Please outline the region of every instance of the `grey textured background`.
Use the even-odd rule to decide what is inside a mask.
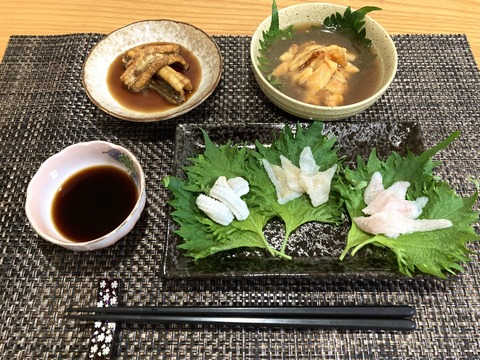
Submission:
[[[120,278],[123,284],[120,301],[129,305],[305,305],[351,303],[406,303],[415,306],[418,330],[411,333],[385,333],[214,326],[190,326],[132,325],[120,332],[114,350],[118,358],[131,359],[480,359],[480,342],[477,332],[480,316],[480,267],[476,254],[464,273],[445,281],[421,278],[389,280],[371,279],[348,280],[334,279],[201,279],[173,281],[160,279],[168,208],[166,202],[168,195],[159,180],[172,170],[175,125],[179,123],[278,122],[297,121],[269,103],[256,86],[249,64],[249,37],[215,36],[224,57],[224,75],[216,91],[204,104],[184,116],[170,121],[147,124],[130,123],[113,118],[96,109],[84,93],[81,82],[82,63],[89,51],[104,35],[98,34],[75,34],[59,36],[15,36],[11,38],[0,69],[0,143],[1,169],[0,232],[0,359],[75,359],[86,358],[92,326],[63,319],[65,307],[95,304],[97,280],[104,277]],[[125,146],[133,152],[144,166],[148,183],[147,206],[138,224],[130,234],[110,248],[90,253],[76,253],[54,246],[39,238],[29,226],[23,209],[28,182],[43,160],[71,144],[94,139],[106,140]],[[419,121],[423,129],[427,146],[433,145],[455,130],[462,129],[462,134],[449,149],[437,157],[445,163],[438,171],[463,195],[471,195],[474,187],[465,179],[479,176],[479,155],[480,83],[479,72],[464,35],[403,35],[394,37],[399,55],[398,74],[391,87],[375,105],[354,119],[361,121]],[[479,246],[472,243],[471,248],[477,253]]]

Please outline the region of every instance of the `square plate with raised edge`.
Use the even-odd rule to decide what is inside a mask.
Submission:
[[[293,257],[291,261],[269,256],[264,250],[240,249],[218,253],[196,262],[191,258],[183,255],[183,250],[177,248],[184,241],[173,232],[178,227],[170,216],[164,256],[163,273],[164,278],[257,277],[261,276],[327,278],[335,277],[356,278],[397,278],[402,276],[398,271],[394,255],[374,247],[366,248],[352,257],[348,255],[343,261],[338,260],[346,244],[346,237],[351,224],[347,221],[341,226],[318,223],[304,224],[291,235],[285,252]],[[355,167],[357,154],[366,160],[372,149],[376,148],[379,159],[386,159],[393,150],[404,156],[408,149],[417,155],[424,150],[422,133],[419,124],[411,122],[349,122],[328,122],[324,124],[324,132],[336,136],[340,149],[338,153],[339,157],[346,156],[345,162],[348,166]],[[284,126],[283,124],[240,124],[232,123],[228,125],[193,124],[178,124],[176,130],[174,168],[174,175],[185,179],[182,167],[189,164],[189,159],[204,152],[204,141],[201,129],[206,130],[211,140],[220,146],[230,140],[235,144],[253,145],[256,139],[266,145],[271,144],[274,133],[278,134]],[[271,244],[275,246],[282,243],[283,225],[279,222],[273,222],[265,228],[265,233]],[[297,125],[290,125],[293,130]]]

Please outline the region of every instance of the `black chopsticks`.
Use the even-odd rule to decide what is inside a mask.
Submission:
[[[333,329],[403,331],[410,331],[415,330],[415,322],[411,319],[415,314],[415,309],[407,305],[391,306],[366,305],[368,306],[324,306],[284,307],[192,307],[188,306],[182,307],[112,307],[70,308],[66,309],[68,318],[80,320],[91,320],[95,321],[106,320],[129,323],[192,324],[212,324],[258,326]]]
[[[129,307],[100,307],[68,308],[66,312],[74,312],[104,314],[126,314],[149,315],[173,315],[192,316],[196,315],[209,316],[261,316],[300,317],[332,317],[355,318],[409,318],[415,315],[415,309],[410,306],[401,305],[397,306],[370,306],[314,306],[292,307],[283,306],[281,307],[228,307],[204,306],[198,307],[192,306],[176,307],[151,307],[147,306]]]

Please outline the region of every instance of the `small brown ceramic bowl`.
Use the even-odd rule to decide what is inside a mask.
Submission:
[[[223,63],[218,45],[205,32],[190,24],[169,20],[149,20],[133,23],[114,31],[98,43],[89,54],[84,64],[82,72],[82,78],[85,91],[94,104],[107,113],[118,118],[135,122],[150,122],[164,120],[176,117],[186,113],[199,105],[211,95],[220,81]],[[169,42],[176,43],[188,50],[197,58],[201,68],[201,79],[197,89],[193,93],[185,102],[177,106],[152,112],[133,110],[121,105],[112,95],[108,87],[107,78],[110,66],[119,55],[136,46],[156,42]]]

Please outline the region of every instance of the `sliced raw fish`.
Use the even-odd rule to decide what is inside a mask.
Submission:
[[[248,181],[241,177],[234,177],[236,178],[231,178],[227,180],[228,185],[232,188],[237,195],[240,196],[246,195],[249,191],[249,185]]]
[[[299,180],[300,180],[301,169],[297,167],[288,159],[281,154],[280,158],[282,166],[281,166],[284,171],[286,178],[288,186],[293,190],[300,193],[304,193],[304,190]]]
[[[399,198],[394,196],[390,194],[388,198],[384,198],[385,201],[380,208],[375,208],[375,201],[361,211],[368,215],[372,215],[379,212],[386,211],[395,211],[400,213],[404,216],[410,219],[415,219],[419,217],[428,201],[428,197],[418,197],[415,201],[411,201]]]
[[[309,196],[312,204],[312,206],[316,207],[327,202],[328,200],[331,186],[331,182],[337,168],[336,164],[326,170],[322,172],[318,172],[314,175],[307,175],[302,172],[300,176],[300,183],[303,184],[305,191]]]
[[[291,200],[295,199],[303,195],[303,193],[292,190],[288,185],[284,169],[278,165],[270,164],[266,159],[262,159],[262,163],[266,171],[276,190],[277,196],[277,200],[279,204],[284,204]]]
[[[219,176],[214,185],[209,192],[209,196],[219,201],[228,207],[237,219],[241,221],[246,219],[249,215],[249,210],[244,200],[242,200],[238,194],[230,187],[225,176]]]
[[[396,182],[388,188],[384,190],[382,176],[379,172],[375,172],[372,177],[364,193],[364,202],[368,205],[362,210],[363,214],[372,215],[368,217],[356,217],[352,219],[360,229],[364,231],[375,235],[382,234],[391,238],[396,238],[400,235],[409,233],[442,229],[452,226],[451,220],[443,219],[418,219],[428,201],[428,197],[424,196],[420,197],[413,201],[407,200],[405,198],[410,183],[406,181],[400,181]]]
[[[305,147],[300,154],[299,162],[300,168],[294,165],[289,159],[282,155],[280,157],[282,166],[271,164],[265,159],[261,159],[270,179],[276,188],[277,194],[277,200],[280,204],[284,204],[289,201],[297,198],[306,193],[309,195],[312,205],[316,207],[328,201],[332,179],[335,173],[337,168],[336,164],[325,171],[319,173],[319,167],[316,163],[310,147]]]
[[[366,205],[369,205],[376,196],[380,193],[385,190],[385,189],[383,185],[383,180],[382,176],[380,172],[375,172],[372,176],[372,177],[369,183],[364,192],[364,201]]]
[[[369,216],[384,210],[401,212],[400,213],[404,216],[411,219],[417,218],[422,212],[424,207],[428,201],[428,197],[420,197],[414,201],[410,201],[405,199],[408,187],[410,186],[410,183],[406,181],[398,181],[388,188],[384,190],[382,176],[379,172],[375,172],[372,177],[364,193],[364,202],[368,205],[361,211]]]
[[[447,228],[453,226],[452,222],[446,219],[409,219],[395,211],[383,211],[368,217],[356,217],[352,219],[360,229],[373,235],[383,234],[390,238],[396,238],[400,235],[405,234],[409,234],[415,232],[432,231]]]
[[[410,183],[405,181],[398,181],[388,188],[383,191],[379,192],[370,202],[367,207],[362,210],[366,214],[372,214],[376,213],[380,211],[385,207],[387,203],[393,199],[400,201],[398,202],[404,201],[408,187],[410,186]]]
[[[196,204],[200,210],[201,210],[210,218],[214,221],[224,226],[228,225],[234,220],[234,215],[226,205],[215,199],[200,193],[196,200]]]
[[[314,175],[318,172],[320,167],[316,164],[312,151],[310,147],[305,147],[302,151],[300,155],[299,161],[300,169],[307,175]]]

